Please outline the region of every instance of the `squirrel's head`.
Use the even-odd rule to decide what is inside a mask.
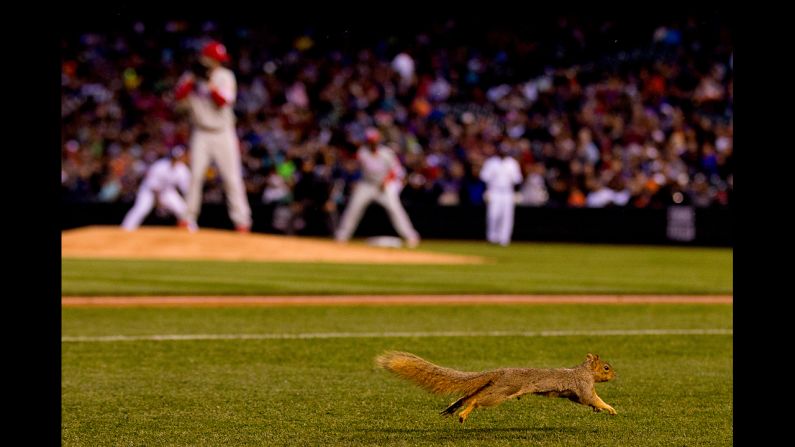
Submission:
[[[601,360],[597,354],[587,353],[585,364],[593,374],[595,382],[603,382],[611,380],[615,377],[615,373],[611,365],[603,360]]]

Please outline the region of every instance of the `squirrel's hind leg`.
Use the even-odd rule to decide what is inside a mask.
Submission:
[[[449,406],[444,410],[440,412],[440,415],[446,416],[450,416],[454,414],[456,410],[462,406],[467,398],[472,396],[468,395],[457,400]]]
[[[467,407],[459,413],[459,419],[460,423],[464,423],[464,422],[468,417],[471,412],[476,408],[477,408],[477,399],[472,399]]]
[[[467,395],[462,397],[454,402],[439,414],[446,416],[451,416],[457,409],[466,404],[470,404],[468,408],[459,413],[459,419],[462,424],[471,411],[475,401],[474,397],[476,396],[491,385],[494,382],[490,380],[488,382],[473,392]],[[463,419],[461,418],[463,413]]]

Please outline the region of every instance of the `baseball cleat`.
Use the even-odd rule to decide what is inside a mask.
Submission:
[[[181,219],[180,221],[179,219],[178,225],[180,228],[184,228],[188,230],[188,231],[192,233],[198,231],[198,227],[196,223],[188,220]]]

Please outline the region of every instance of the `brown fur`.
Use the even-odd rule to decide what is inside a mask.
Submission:
[[[614,378],[615,374],[611,366],[596,355],[589,353],[583,363],[572,368],[503,368],[481,372],[462,372],[454,369],[438,366],[410,353],[393,351],[384,353],[376,358],[377,365],[403,378],[411,381],[430,392],[438,394],[455,394],[463,396],[440,413],[444,415],[451,415],[460,407],[465,407],[459,414],[459,420],[463,423],[474,408],[496,406],[509,399],[530,393],[550,397],[559,397],[566,398],[576,403],[592,407],[596,411],[605,411],[612,415],[617,414],[614,408],[603,401],[595,392],[594,383],[608,381]]]

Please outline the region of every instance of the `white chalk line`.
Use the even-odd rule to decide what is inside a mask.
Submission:
[[[417,338],[440,337],[555,337],[578,336],[625,336],[648,335],[733,335],[733,329],[646,329],[644,330],[613,330],[579,331],[492,331],[479,332],[475,331],[401,332],[343,332],[244,334],[176,334],[154,335],[120,335],[98,336],[62,336],[62,342],[113,342],[136,341],[190,341],[213,340],[282,340],[368,338]]]

